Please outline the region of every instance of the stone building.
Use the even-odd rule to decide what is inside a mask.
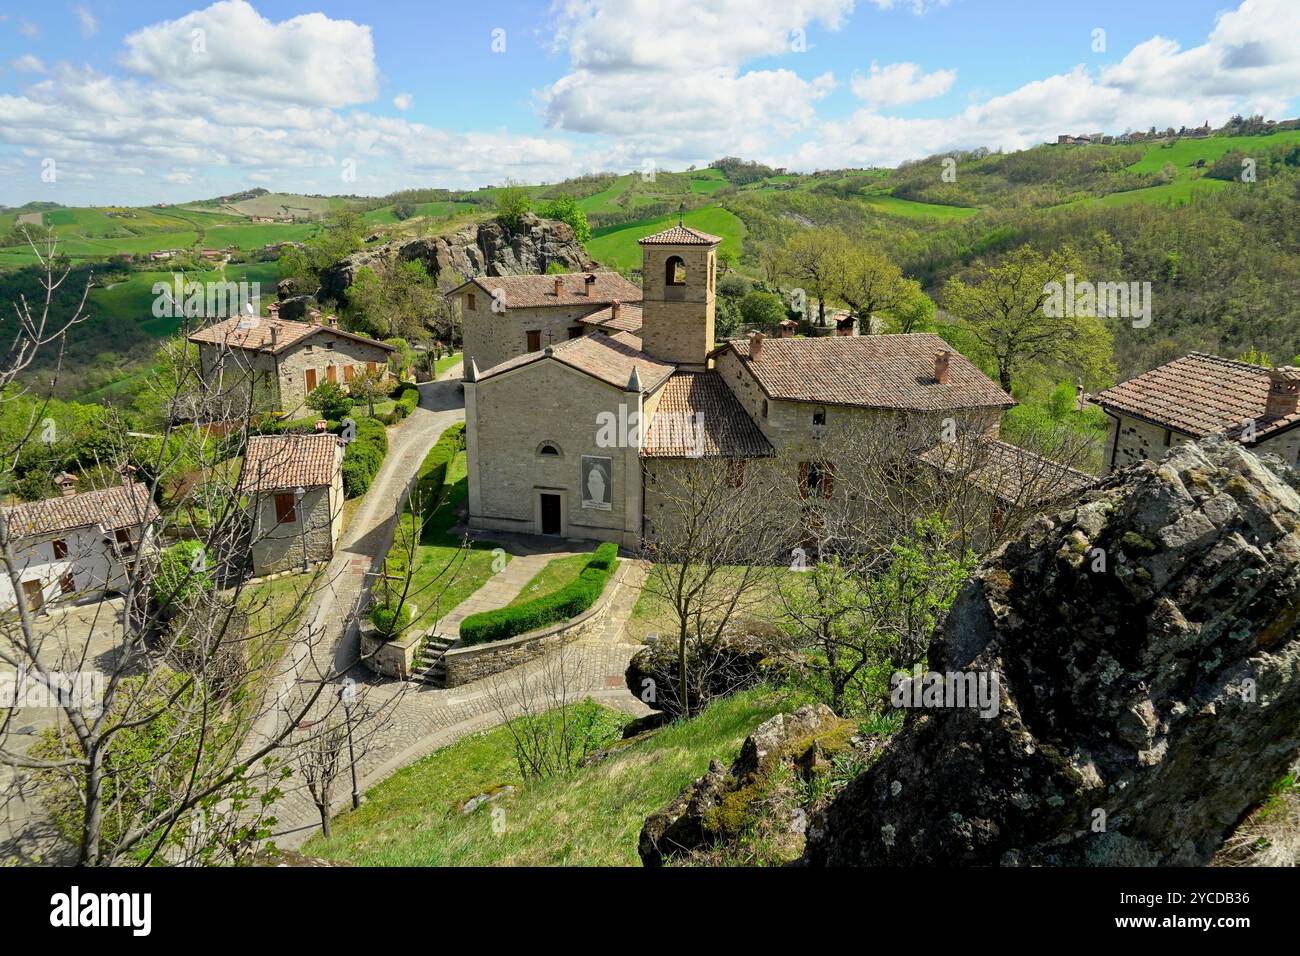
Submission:
[[[1202,353],[1193,353],[1102,391],[1090,399],[1110,417],[1105,463],[1108,471],[1144,460],[1159,460],[1171,448],[1218,433],[1256,450],[1274,453],[1293,466],[1300,463],[1300,368],[1289,367],[1270,369]]]
[[[645,288],[640,304],[640,332],[606,326],[628,306],[606,311],[586,334],[510,347],[523,350],[490,367],[467,356],[465,383],[471,527],[611,540],[635,549],[654,528],[659,478],[702,457],[744,460],[775,456],[794,469],[810,495],[835,496],[835,441],[842,428],[881,416],[913,415],[933,419],[933,441],[938,442],[943,423],[957,420],[982,438],[997,439],[1001,413],[1015,401],[934,333],[766,340],[761,334],[720,344],[714,342],[715,268],[720,238],[680,225],[641,240]],[[575,289],[582,276],[534,277]]]
[[[333,315],[323,320],[320,313],[312,310],[306,322],[279,318],[277,305],[271,305],[268,317],[246,316],[225,319],[190,335],[188,340],[198,345],[201,374],[218,395],[216,418],[242,418],[250,408],[249,393],[252,389],[252,411],[280,411],[291,417],[306,415],[305,401],[308,394],[328,381],[346,389],[356,376],[369,372],[387,377],[389,357],[397,350],[392,346],[338,328]]]
[[[59,497],[0,508],[18,562],[21,594],[29,611],[35,612],[56,601],[73,601],[125,589],[138,556],[152,547],[159,513],[143,483],[129,481],[120,486],[77,493],[75,476],[64,474],[55,479],[63,491]],[[16,606],[16,597],[9,575],[0,575],[0,612],[8,612]]]
[[[341,467],[345,447],[337,436],[328,433],[252,436],[248,440],[237,492],[248,501],[250,524],[250,545],[253,573],[258,576],[300,568],[331,559],[342,531],[344,494]]]
[[[512,358],[537,351],[597,330],[639,332],[641,289],[615,272],[590,273],[557,275],[485,276],[470,280],[448,293],[450,300],[459,305],[463,326],[463,357],[466,370],[472,362],[485,370]]]

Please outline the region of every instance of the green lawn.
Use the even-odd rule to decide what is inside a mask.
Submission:
[[[911,219],[923,219],[945,221],[964,219],[978,214],[980,210],[976,208],[946,205],[914,201],[890,195],[881,194],[868,196],[863,199],[871,207],[881,212]]]
[[[508,606],[514,606],[553,593],[576,579],[591,559],[589,552],[552,560],[528,582]]]
[[[640,239],[676,224],[677,214],[594,230],[593,238],[586,244],[587,251],[603,265],[620,270],[639,268],[642,261],[641,247],[637,244]],[[732,213],[719,207],[706,207],[685,212],[684,224],[723,238],[721,250],[740,258],[745,230],[742,221]]]
[[[698,717],[671,726],[601,762],[566,775],[523,784],[515,764],[508,730],[502,727],[464,739],[401,770],[369,791],[361,810],[336,817],[332,839],[315,838],[304,847],[306,854],[366,866],[638,866],[637,839],[646,817],[673,799],[682,789],[707,770],[710,760],[733,761],[745,736],[765,720],[805,701],[761,688],[714,702]],[[459,811],[466,799],[510,785],[518,789],[467,815]],[[493,810],[502,809],[503,832],[493,832]]]
[[[160,338],[174,334],[182,326],[182,318],[170,316],[154,317],[153,310],[156,297],[153,290],[155,283],[164,283],[170,288],[174,287],[173,272],[164,270],[131,273],[128,278],[109,287],[93,289],[90,294],[91,313],[122,315],[134,321],[149,335]],[[220,270],[187,274],[188,281],[202,282],[217,281],[258,283],[263,300],[273,296],[275,284],[278,278],[278,264],[274,262],[245,263],[233,263]]]
[[[1252,150],[1264,150],[1286,144],[1300,143],[1300,130],[1284,130],[1270,135],[1256,136],[1215,136],[1202,139],[1182,138],[1167,146],[1160,144],[1151,145],[1140,160],[1127,168],[1131,171],[1142,173],[1158,172],[1166,162],[1173,163],[1181,179],[1193,176],[1194,164],[1199,160],[1204,160],[1207,165],[1212,164],[1226,153],[1233,150],[1240,150],[1249,156]]]
[[[462,353],[456,352],[445,356],[435,362],[435,375],[440,376],[444,373],[458,364],[462,361]]]
[[[1228,188],[1232,185],[1226,181],[1201,177],[1203,178],[1181,178],[1167,184],[1108,194],[1100,197],[1090,197],[1052,208],[1063,208],[1067,206],[1091,206],[1112,207],[1140,203],[1169,203],[1178,204],[1190,201],[1195,194],[1206,194]]]

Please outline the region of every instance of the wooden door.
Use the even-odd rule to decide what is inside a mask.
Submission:
[[[22,591],[29,611],[35,613],[43,607],[44,601],[42,583],[39,581],[27,581],[22,583]]]
[[[555,494],[541,494],[541,530],[544,535],[559,535],[561,531],[561,505],[560,496]]]
[[[317,386],[317,373],[315,369],[308,369],[305,371],[306,391],[309,393],[313,391]]]

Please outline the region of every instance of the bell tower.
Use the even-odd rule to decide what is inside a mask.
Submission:
[[[678,225],[639,240],[643,254],[642,348],[645,353],[658,360],[687,367],[706,368],[714,342],[715,310],[715,277],[717,253],[721,238],[685,226],[679,221]]]

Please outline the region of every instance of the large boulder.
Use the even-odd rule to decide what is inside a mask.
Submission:
[[[813,864],[1193,865],[1206,863],[1232,829],[1286,771],[1300,746],[1300,504],[1295,475],[1280,463],[1219,439],[1173,449],[1159,465],[1146,464],[1115,474],[1068,512],[1038,522],[986,560],[967,583],[929,646],[930,672],[985,675],[999,689],[996,714],[951,705],[910,710],[903,728],[869,771],[853,780],[814,824],[806,859]]]
[[[638,851],[645,866],[660,866],[671,858],[688,856],[717,845],[729,845],[758,826],[766,826],[765,842],[780,863],[798,860],[804,848],[806,817],[800,805],[802,795],[796,781],[808,782],[829,770],[831,756],[851,749],[856,725],[839,717],[823,704],[804,706],[789,714],[778,714],[762,724],[744,741],[739,755],[728,769],[715,759],[706,773],[681,792],[671,803],[648,818],[639,836]]]
[[[495,220],[488,220],[447,235],[429,236],[403,240],[359,251],[336,263],[324,272],[317,297],[323,302],[346,304],[347,293],[360,269],[384,261],[419,261],[439,286],[445,289],[460,281],[482,276],[544,274],[553,265],[568,273],[591,270],[595,265],[566,223],[528,215],[514,230]]]

